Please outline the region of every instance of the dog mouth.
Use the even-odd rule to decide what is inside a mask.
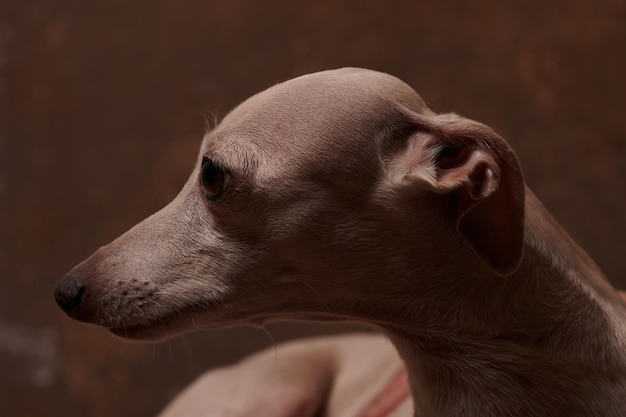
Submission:
[[[192,331],[216,329],[231,326],[240,322],[227,318],[207,306],[199,306],[193,305],[171,314],[155,318],[149,321],[130,323],[126,325],[118,326],[117,324],[112,326],[106,326],[111,334],[123,340],[149,343],[162,342]]]

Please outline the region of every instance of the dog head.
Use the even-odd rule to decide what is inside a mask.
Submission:
[[[509,146],[488,127],[452,114],[435,115],[409,86],[392,76],[368,70],[342,69],[303,76],[275,86],[245,101],[204,137],[193,173],[178,196],[168,205],[80,263],[58,283],[54,294],[60,306],[72,317],[108,327],[119,336],[135,339],[160,339],[198,328],[220,327],[241,324],[256,324],[279,319],[333,320],[354,319],[376,322],[393,319],[388,300],[404,304],[416,290],[426,292],[464,268],[484,268],[496,275],[506,275],[515,269],[522,258],[524,186],[519,166]]]

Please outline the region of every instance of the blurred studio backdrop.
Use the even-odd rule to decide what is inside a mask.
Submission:
[[[392,73],[414,86],[435,111],[454,111],[494,127],[517,151],[528,182],[556,217],[599,264],[614,284],[626,288],[626,6],[624,0],[511,2],[474,0],[444,1],[311,1],[1,0],[0,11],[0,417],[120,416],[152,416],[195,376],[210,367],[230,362],[272,343],[269,336],[259,329],[234,329],[193,334],[157,346],[125,344],[113,339],[105,330],[78,324],[65,316],[53,302],[53,283],[80,260],[174,198],[191,171],[208,116],[221,119],[230,109],[249,96],[276,83],[308,72],[344,66],[361,66]],[[278,341],[323,331],[338,332],[347,326],[269,325],[268,332]]]

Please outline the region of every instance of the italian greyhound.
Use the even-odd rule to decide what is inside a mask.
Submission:
[[[362,321],[384,330],[406,364],[416,416],[626,416],[626,307],[597,266],[560,227],[525,184],[519,164],[511,147],[489,127],[452,113],[434,114],[411,87],[389,74],[349,68],[306,75],[269,88],[245,101],[204,137],[197,163],[182,191],[169,205],[140,223],[75,267],[55,287],[56,302],[73,318],[107,327],[118,337],[156,342],[188,331],[246,324],[259,325],[275,320]]]
[[[412,405],[405,371],[400,358],[389,342],[383,336],[374,334],[349,334],[292,341],[266,349],[232,365],[211,370],[202,375],[173,400],[158,417],[198,417],[202,416],[257,417],[314,417],[318,416],[357,417],[405,417],[412,414]]]

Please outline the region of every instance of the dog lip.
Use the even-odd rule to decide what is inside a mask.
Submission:
[[[181,317],[163,317],[153,321],[147,321],[139,323],[132,323],[122,326],[107,326],[109,331],[115,336],[126,340],[147,341],[147,342],[154,341],[165,340],[180,334],[182,326],[180,322]]]
[[[188,322],[179,317],[167,317],[151,323],[141,324],[136,324],[120,327],[108,327],[109,332],[115,336],[125,340],[143,342],[162,342],[194,329],[193,321]]]

